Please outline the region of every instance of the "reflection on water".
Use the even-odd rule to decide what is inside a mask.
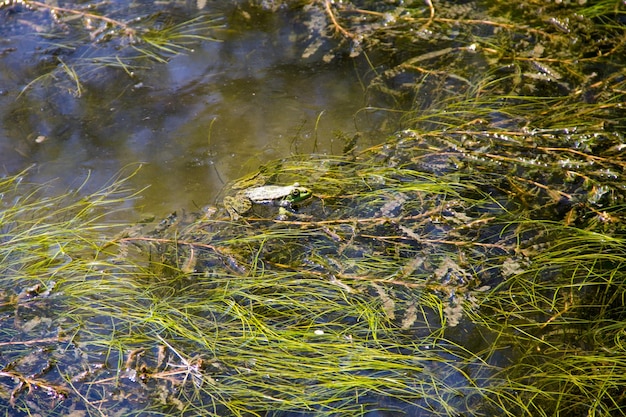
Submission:
[[[133,180],[136,189],[150,185],[141,204],[149,211],[159,214],[182,207],[193,208],[211,203],[226,182],[254,170],[265,161],[296,153],[339,153],[343,144],[335,142],[335,132],[340,131],[350,135],[357,130],[368,130],[365,114],[355,121],[355,115],[364,105],[364,94],[352,63],[338,61],[328,64],[302,61],[302,28],[291,22],[286,10],[256,24],[250,20],[243,23],[249,26],[245,31],[225,30],[218,36],[222,42],[201,42],[193,52],[173,57],[167,65],[157,65],[132,79],[119,70],[103,70],[85,82],[83,95],[78,99],[59,87],[33,88],[18,98],[18,94],[32,78],[39,57],[33,37],[19,36],[3,41],[3,47],[15,48],[0,57],[0,107],[4,123],[0,132],[0,165],[4,173],[14,173],[35,163],[34,181],[43,182],[54,178],[61,189],[78,186],[90,171],[95,187],[111,177],[124,166],[141,162],[145,166]]]

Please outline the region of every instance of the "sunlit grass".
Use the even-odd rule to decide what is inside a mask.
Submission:
[[[423,370],[422,361],[442,361],[431,352],[415,357],[393,351],[409,348],[402,343],[381,340],[381,335],[393,333],[384,315],[376,314],[364,294],[348,295],[344,286],[293,272],[266,272],[260,267],[245,275],[174,274],[170,276],[158,276],[134,263],[132,258],[120,258],[109,242],[112,224],[100,224],[108,208],[124,201],[122,185],[117,182],[102,191],[74,202],[71,195],[46,200],[37,190],[20,201],[22,210],[8,205],[3,212],[3,225],[11,225],[4,233],[3,251],[5,274],[4,289],[18,295],[17,308],[38,307],[36,315],[27,322],[29,328],[38,329],[34,321],[44,318],[58,324],[39,341],[80,357],[77,368],[60,355],[59,370],[64,378],[48,385],[43,377],[27,382],[41,388],[53,386],[55,397],[68,396],[82,402],[90,413],[98,409],[90,401],[101,401],[97,387],[120,383],[131,397],[143,391],[134,381],[145,377],[167,389],[162,408],[171,402],[182,413],[188,408],[178,401],[206,402],[217,413],[226,409],[234,413],[247,413],[254,410],[326,410],[331,413],[356,406],[344,403],[352,395],[388,395],[395,391],[399,397],[413,398],[416,381],[404,379],[405,372],[417,374]],[[5,353],[16,363],[25,367],[29,359],[17,350]],[[5,202],[10,190],[18,191],[18,177],[5,181]],[[284,240],[287,233],[264,236],[264,241]],[[13,403],[22,404],[23,397],[13,388]],[[167,351],[167,360],[157,358],[158,345]],[[114,378],[101,371],[110,367],[119,371]],[[180,385],[185,387],[178,396],[170,389]],[[26,293],[24,289],[35,283],[42,285]],[[308,391],[312,375],[316,383],[314,389]],[[143,357],[149,358],[149,368],[145,368]],[[343,319],[351,323],[344,328]]]
[[[426,63],[462,50],[445,46],[404,62],[404,67],[426,75],[414,89],[416,100],[402,122],[406,129],[378,145],[343,156],[309,155],[275,161],[262,168],[273,183],[288,184],[298,181],[313,189],[314,197],[285,220],[278,220],[271,208],[233,222],[220,207],[189,219],[172,217],[157,225],[124,224],[114,220],[115,210],[124,210],[136,192],[125,187],[122,175],[92,194],[80,187],[61,196],[48,196],[45,186],[28,184],[28,173],[0,179],[0,344],[4,361],[0,374],[0,408],[8,415],[107,415],[123,410],[126,415],[370,415],[379,412],[448,416],[469,415],[544,416],[618,415],[624,408],[625,299],[623,217],[623,134],[606,128],[603,118],[618,114],[624,92],[620,75],[589,84],[571,57],[553,65],[570,71],[571,80],[583,80],[584,89],[569,88],[543,68],[533,70],[528,55],[514,61],[513,74],[498,67],[482,79],[464,76],[458,68],[428,69]],[[169,55],[187,51],[208,26],[196,20],[144,34],[144,43],[133,43],[142,55],[165,61]],[[80,72],[64,59],[55,70],[72,80],[73,91],[81,92]],[[494,42],[481,44],[494,65],[514,58]],[[561,94],[543,96],[523,82],[542,76],[547,92],[554,86]],[[473,20],[461,22],[524,32],[525,25]],[[115,55],[97,62],[132,74],[132,66]],[[435,6],[429,8],[428,25],[450,24]],[[530,35],[557,42],[567,36],[529,29]],[[607,4],[582,10],[593,16],[612,11]],[[605,94],[580,102],[586,87]],[[327,14],[340,13],[325,2]]]
[[[3,353],[14,364],[2,371],[3,400],[14,411],[62,398],[92,414],[129,406],[129,414],[210,415],[263,415],[267,413],[364,414],[382,408],[447,416],[461,412],[498,413],[510,416],[579,413],[577,404],[590,402],[597,412],[614,412],[622,402],[613,379],[623,373],[623,363],[610,357],[622,354],[623,240],[599,223],[587,222],[583,229],[554,219],[535,218],[541,210],[526,211],[517,200],[531,197],[507,191],[506,174],[476,175],[429,158],[450,141],[431,141],[428,146],[410,146],[430,138],[409,135],[363,151],[356,157],[313,157],[280,161],[267,167],[279,184],[314,178],[315,198],[287,220],[251,216],[235,223],[220,212],[153,232],[150,228],[110,223],[111,213],[132,194],[118,178],[93,194],[81,196],[80,189],[60,197],[47,197],[44,189],[27,184],[27,174],[2,179],[2,255],[4,318]],[[51,397],[34,397],[12,381],[50,393]],[[30,355],[34,346],[46,346],[48,354],[36,359]],[[390,167],[386,151],[396,143],[397,147]],[[55,373],[45,365],[53,353]],[[605,210],[619,216],[619,205]],[[120,396],[105,396],[115,386]],[[58,401],[60,415],[68,410]]]

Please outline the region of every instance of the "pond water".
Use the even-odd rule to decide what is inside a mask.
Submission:
[[[152,63],[149,69],[140,71],[132,78],[119,69],[100,68],[84,77],[81,96],[77,97],[69,91],[73,85],[61,77],[50,85],[32,85],[20,94],[37,75],[51,42],[34,34],[12,32],[2,42],[4,52],[0,59],[0,111],[3,121],[0,131],[0,166],[4,174],[13,174],[33,165],[31,180],[38,183],[54,180],[55,192],[79,186],[88,175],[92,178],[84,191],[96,189],[123,168],[141,163],[143,167],[130,184],[137,189],[150,187],[142,193],[141,210],[159,215],[181,208],[197,208],[213,202],[226,183],[257,169],[263,162],[298,153],[339,153],[343,145],[336,132],[351,136],[357,131],[367,131],[371,126],[366,113],[358,111],[365,106],[364,91],[353,63],[347,60],[321,61],[318,55],[302,60],[307,32],[286,11],[255,16],[225,8],[224,1],[221,7],[214,5],[216,17],[215,41],[197,42],[190,51],[172,57],[167,64]],[[14,21],[15,15],[33,13],[21,9],[12,16],[7,11],[1,18]],[[131,222],[137,213],[129,213]]]
[[[543,408],[558,386],[565,386],[555,405],[606,403],[605,416],[622,406],[621,388],[595,392],[624,372],[597,352],[622,352],[620,328],[601,328],[625,316],[604,310],[605,301],[584,297],[603,293],[622,310],[624,166],[623,113],[623,31],[617,23],[602,23],[592,8],[585,19],[573,12],[558,16],[575,2],[559,2],[550,13],[521,1],[510,6],[464,1],[436,2],[355,2],[258,0],[99,3],[113,19],[153,15],[158,27],[210,13],[211,39],[184,38],[185,50],[166,44],[151,50],[154,60],[133,58],[135,45],[109,39],[97,27],[88,30],[95,41],[79,37],[92,24],[85,14],[58,22],[48,8],[31,9],[17,2],[0,5],[0,172],[7,176],[30,168],[29,182],[50,184],[49,195],[77,189],[79,194],[56,200],[15,187],[0,196],[7,208],[18,200],[16,212],[2,212],[1,346],[17,346],[1,353],[2,407],[42,416],[51,396],[59,407],[52,415],[127,408],[139,415],[163,415],[169,409],[183,416],[198,404],[199,410],[231,415],[557,415]],[[220,199],[227,184],[269,162],[300,154],[271,166],[287,177],[296,170],[311,182],[315,197],[293,209],[295,216],[276,223],[273,205],[266,216],[245,216],[241,222],[223,217],[165,216],[179,210],[195,211]],[[109,236],[110,224],[83,229],[82,216],[97,215],[102,207],[80,198],[101,189],[110,179],[134,173],[127,186],[142,193],[117,218],[131,224],[151,214],[168,220]],[[391,29],[353,59],[349,43],[373,27]],[[396,113],[376,98],[376,88],[397,109],[410,100],[400,131],[389,137]],[[345,4],[340,17],[353,32],[342,35],[325,10]],[[607,59],[579,45],[602,36]],[[363,152],[334,158],[355,135]],[[71,386],[80,398],[44,384],[45,378]],[[177,32],[194,36],[204,32],[192,25]],[[573,379],[563,361],[584,359],[573,366]],[[551,379],[550,363],[564,378]],[[621,14],[605,6],[603,18]],[[508,23],[504,17],[520,14],[520,21]],[[26,383],[42,390],[25,394]],[[570,415],[594,415],[588,409]]]

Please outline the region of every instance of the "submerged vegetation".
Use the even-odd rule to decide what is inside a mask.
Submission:
[[[157,7],[133,2],[120,4],[113,2],[87,3],[83,5],[71,4],[66,6],[26,0],[22,1],[7,1],[0,5],[0,13],[3,23],[0,33],[4,36],[31,37],[38,45],[37,54],[42,62],[36,70],[39,74],[27,83],[20,94],[25,93],[36,86],[47,88],[60,88],[77,97],[81,97],[85,89],[84,83],[102,79],[106,69],[114,69],[116,74],[120,72],[136,83],[142,82],[136,73],[140,70],[149,69],[150,62],[166,63],[168,59],[181,53],[191,52],[196,45],[203,41],[216,41],[212,33],[223,25],[217,17],[203,13],[186,20],[179,11],[185,7],[175,2],[162,4]],[[2,53],[13,52],[9,48]]]
[[[84,198],[77,191],[51,198],[42,188],[27,183],[28,173],[6,177],[0,182],[1,332],[0,407],[14,415],[203,415],[280,416],[284,415],[563,416],[623,415],[626,403],[623,387],[626,373],[624,256],[625,153],[624,128],[624,13],[622,3],[515,2],[459,5],[427,1],[400,8],[372,2],[337,3],[295,2],[305,18],[324,16],[327,24],[319,37],[336,43],[324,53],[327,62],[345,55],[367,58],[369,72],[364,76],[371,96],[390,104],[366,110],[399,115],[397,133],[366,150],[347,145],[343,156],[299,156],[267,164],[256,174],[269,184],[305,184],[315,194],[285,220],[251,214],[233,221],[222,206],[210,207],[200,214],[174,213],[158,223],[116,224],[111,212],[135,195],[120,178]],[[309,44],[302,54],[314,54],[324,43]],[[281,2],[263,6],[277,12]]]
[[[583,415],[590,412],[615,415],[622,408],[624,283],[620,275],[625,243],[620,235],[621,199],[608,182],[602,202],[592,190],[566,183],[542,187],[505,169],[482,173],[478,153],[438,148],[410,130],[356,156],[283,161],[266,167],[264,172],[280,173],[271,181],[287,183],[300,176],[313,178],[321,192],[292,219],[250,218],[233,223],[222,210],[211,209],[202,217],[173,215],[155,227],[111,225],[106,216],[130,193],[118,182],[84,199],[42,197],[35,191],[15,200],[31,187],[18,176],[3,180],[3,348],[2,391],[8,408],[26,413],[102,415],[107,410],[121,410],[124,414],[223,415],[278,415],[282,412],[356,415],[384,409],[424,415]]]

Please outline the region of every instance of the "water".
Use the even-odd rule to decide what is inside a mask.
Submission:
[[[0,170],[10,175],[32,166],[31,180],[40,183],[53,181],[55,192],[76,188],[88,176],[92,177],[84,191],[92,191],[126,167],[143,166],[131,182],[133,189],[145,188],[137,212],[129,212],[131,222],[140,210],[160,215],[181,208],[194,209],[214,202],[226,183],[254,170],[267,161],[298,153],[339,153],[343,145],[336,137],[336,131],[350,136],[358,130],[368,130],[371,126],[365,113],[357,111],[365,106],[364,92],[353,63],[341,60],[325,63],[316,56],[303,60],[306,35],[287,10],[244,19],[232,9],[219,9],[213,4],[226,27],[213,31],[219,42],[205,41],[194,44],[193,50],[173,57],[168,64],[152,64],[150,69],[137,71],[132,79],[120,69],[101,68],[84,75],[81,97],[72,95],[73,84],[62,77],[47,86],[36,84],[21,92],[39,73],[50,57],[40,49],[50,48],[49,41],[40,36],[16,32],[15,14],[28,18],[34,12],[21,9],[13,15],[6,12],[0,18],[7,20],[6,30],[14,29],[1,43],[5,51],[0,57],[0,113],[4,116],[0,133]],[[85,50],[84,55],[94,55],[93,51]]]
[[[105,337],[121,346],[133,346],[136,341],[123,338],[145,331],[148,336],[162,333],[166,339],[170,330],[181,352],[195,355],[196,345],[210,347],[202,352],[213,351],[204,335],[213,334],[215,319],[223,312],[222,294],[211,299],[215,285],[230,289],[236,285],[243,286],[232,294],[226,318],[240,300],[243,307],[258,303],[263,295],[269,321],[278,335],[272,342],[278,346],[284,329],[290,341],[294,335],[312,336],[299,325],[311,317],[311,323],[329,324],[330,329],[339,324],[334,319],[324,323],[324,318],[335,310],[345,320],[344,310],[329,308],[330,295],[336,293],[339,307],[345,307],[344,299],[363,296],[363,301],[384,305],[371,313],[373,324],[347,321],[350,327],[342,336],[319,345],[330,349],[325,359],[301,355],[309,369],[316,369],[315,360],[326,360],[333,370],[337,363],[337,377],[372,377],[389,385],[381,385],[379,394],[358,396],[358,404],[371,404],[371,416],[396,415],[405,411],[408,415],[442,415],[480,409],[483,394],[494,395],[494,409],[498,404],[515,403],[513,392],[521,402],[520,409],[526,409],[524,391],[536,397],[533,390],[525,391],[535,381],[540,360],[550,362],[561,353],[565,359],[575,352],[582,359],[585,346],[572,335],[572,342],[568,335],[573,334],[568,325],[578,334],[581,323],[586,323],[588,305],[595,303],[583,301],[582,308],[574,304],[569,288],[592,284],[593,292],[596,292],[595,275],[613,285],[618,272],[608,270],[616,262],[618,271],[622,245],[615,237],[604,238],[592,231],[601,229],[580,229],[604,241],[584,243],[600,249],[596,251],[604,256],[586,263],[587,255],[596,249],[584,249],[579,261],[569,268],[561,266],[563,256],[556,252],[552,261],[548,255],[528,249],[526,235],[533,237],[535,232],[530,229],[534,221],[542,229],[548,230],[546,239],[552,238],[548,225],[562,220],[548,217],[553,215],[554,196],[580,193],[566,188],[564,194],[558,183],[553,188],[535,188],[551,173],[538,164],[542,161],[556,161],[546,149],[566,148],[569,145],[526,148],[527,144],[520,143],[519,156],[507,135],[484,133],[467,141],[461,138],[457,142],[473,151],[466,154],[452,146],[445,152],[443,166],[439,158],[422,158],[419,151],[414,155],[407,153],[404,160],[400,159],[409,149],[421,150],[428,142],[418,139],[418,135],[408,131],[397,146],[380,149],[380,157],[387,157],[390,165],[444,174],[451,155],[462,161],[477,156],[476,184],[481,185],[481,175],[490,171],[503,172],[509,160],[513,171],[510,192],[502,200],[497,199],[498,192],[506,192],[506,183],[487,190],[493,200],[489,199],[484,207],[472,199],[482,200],[483,194],[471,192],[467,203],[456,201],[455,193],[428,188],[420,192],[419,177],[406,176],[401,190],[414,198],[405,198],[404,194],[383,192],[385,174],[368,178],[355,168],[343,179],[364,178],[357,190],[363,190],[369,183],[374,192],[379,186],[382,192],[371,194],[370,205],[359,194],[342,192],[315,201],[326,209],[323,228],[281,226],[269,230],[267,236],[275,239],[250,240],[259,243],[258,248],[251,243],[231,251],[208,250],[207,270],[244,263],[230,253],[254,260],[254,267],[232,280],[238,274],[195,275],[170,277],[168,274],[147,280],[133,274],[117,277],[108,282],[95,273],[92,283],[84,281],[92,275],[91,264],[88,274],[68,268],[57,274],[55,262],[46,263],[55,282],[31,274],[18,274],[17,280],[5,277],[6,295],[4,328],[7,329],[6,340],[13,344],[19,341],[18,331],[32,334],[33,328],[45,333],[41,337],[62,333],[77,334],[66,319],[74,312],[74,301],[93,294],[94,309],[116,311],[119,302],[131,301],[128,305],[134,313],[115,316],[120,320],[109,330],[108,316],[101,322],[97,315],[93,320],[75,320],[83,326],[79,331],[85,345],[76,345],[77,350],[99,352],[104,343],[86,347],[90,340],[99,341],[97,332],[111,332],[111,337]],[[533,102],[532,96],[571,93],[578,98],[578,86],[594,94],[596,88],[623,91],[623,83],[615,76],[616,83],[596,81],[596,74],[577,75],[577,71],[559,71],[567,75],[562,77],[544,65],[528,62],[530,58],[552,60],[550,53],[543,54],[549,41],[560,38],[542,24],[551,21],[547,15],[541,21],[540,30],[519,30],[517,47],[508,51],[511,55],[522,57],[513,68],[507,57],[501,62],[488,51],[492,37],[505,40],[492,29],[509,26],[494,18],[492,23],[478,11],[466,25],[477,29],[465,32],[447,24],[477,9],[473,3],[455,2],[448,15],[442,6],[444,2],[436,2],[436,17],[441,31],[430,31],[436,22],[428,19],[430,2],[413,2],[416,35],[389,47],[406,54],[413,71],[397,71],[396,63],[384,60],[385,47],[380,47],[380,55],[361,56],[354,60],[337,56],[325,59],[339,41],[326,39],[317,48],[314,41],[319,34],[298,19],[297,13],[281,7],[276,13],[248,7],[246,0],[233,7],[230,2],[210,1],[204,11],[211,8],[223,26],[212,33],[219,41],[195,42],[186,53],[169,57],[169,63],[138,62],[138,69],[126,70],[93,65],[93,61],[114,56],[119,52],[108,43],[91,44],[76,38],[73,45],[62,45],[63,33],[73,33],[71,28],[57,28],[56,37],[45,36],[56,25],[45,11],[31,11],[20,5],[0,7],[0,108],[3,122],[0,127],[0,169],[9,175],[31,166],[30,180],[38,183],[54,180],[51,194],[80,187],[88,176],[91,180],[81,190],[85,195],[100,186],[121,171],[130,173],[140,165],[143,167],[130,181],[132,189],[148,188],[142,192],[143,198],[129,204],[122,220],[134,222],[149,212],[160,218],[179,208],[195,209],[219,200],[223,186],[233,179],[256,169],[264,162],[294,154],[340,153],[344,144],[337,138],[337,131],[349,137],[356,132],[375,132],[376,114],[371,113],[368,106],[377,106],[365,91],[360,76],[371,76],[391,68],[385,75],[394,92],[414,93],[414,107],[421,111],[414,113],[415,120],[434,108],[436,115],[430,118],[433,127],[459,126],[459,120],[467,122],[460,127],[489,126],[490,119],[494,126],[508,129],[533,129],[534,113],[546,115],[540,100]],[[263,392],[272,392],[274,380],[280,390],[280,383],[300,382],[298,374],[290,382],[288,371],[281,375],[283,351],[262,350],[270,340],[263,336],[241,342],[233,338],[235,357],[242,354],[253,360],[232,361],[222,349],[215,364],[208,364],[208,378],[215,370],[217,375],[233,376],[246,389],[249,374],[240,370],[254,368],[257,353],[266,362],[268,371],[259,371],[257,381]],[[379,342],[369,336],[379,318],[397,312],[412,321],[403,332],[393,332],[389,344],[382,337],[380,340],[380,355],[390,354],[389,373],[376,357],[362,362],[358,347],[369,353]],[[53,318],[39,317],[38,309],[23,309],[19,303],[21,316],[9,301],[9,289],[22,296],[22,301],[37,292],[29,283],[41,280],[47,287],[40,298],[52,302],[65,296],[73,311],[59,315],[56,311],[44,312]],[[465,299],[471,308],[458,325],[439,335],[437,307],[444,308],[444,315],[456,318],[459,312],[456,297],[468,289],[462,288],[471,276],[485,276],[482,286]],[[27,255],[39,250],[52,261],[68,261],[71,245],[84,243],[71,234],[47,246],[22,244]],[[461,239],[456,226],[463,231],[466,224],[469,236],[477,247],[466,246],[460,240],[449,255],[456,259],[456,268],[442,267],[448,262],[437,252],[435,244],[448,245],[444,236]],[[272,263],[284,270],[285,258],[304,259],[302,275],[295,279],[287,273],[284,281],[268,284]],[[205,2],[138,5],[148,11],[164,6],[163,25],[169,16],[194,16],[196,4]],[[427,303],[431,276],[460,274],[458,293],[445,293],[449,277],[433,288],[432,299],[448,296],[449,303]],[[174,245],[183,271],[203,254],[195,251],[192,238],[179,240],[178,229],[173,233],[182,246]],[[523,105],[515,106],[515,100],[497,100],[497,110],[503,109],[500,116],[481,112],[481,106],[491,107],[490,96],[509,98],[508,92],[532,94],[528,113]],[[189,326],[172,319],[171,327],[158,321],[159,313],[165,318],[179,307],[191,317],[200,319],[209,331],[202,330],[200,322]],[[520,194],[520,230],[515,231],[517,221],[505,216],[492,229],[485,213],[513,210],[516,214],[516,194]],[[591,155],[586,159],[602,169],[599,176],[574,166],[571,169],[585,174],[586,181],[620,171],[609,165],[609,160]],[[582,221],[595,228],[592,217],[604,210],[598,200],[606,194],[606,188],[595,187],[593,197],[587,200],[590,209],[586,218],[580,214]],[[580,384],[583,400],[574,399],[573,404],[587,404],[605,396],[610,408],[616,403],[606,390],[595,396],[589,385]],[[121,389],[125,394],[144,389],[137,383],[136,369],[128,369],[120,375],[128,386]],[[342,275],[364,284],[352,284],[357,291],[348,295],[340,291],[351,289],[344,283],[343,286],[329,285],[327,278]],[[138,12],[136,3],[116,5],[114,2],[103,7],[121,7],[112,16],[118,20]],[[357,230],[345,223],[345,217],[354,215],[353,207],[368,208],[358,213],[371,221],[360,225]],[[106,355],[112,365],[106,380],[111,381],[115,366],[120,368],[126,354],[121,350]],[[588,375],[587,368],[601,375],[601,369],[591,361],[577,363],[572,375]],[[613,339],[612,329],[597,331],[592,326],[586,340]],[[520,363],[521,377],[499,373],[499,368]],[[428,197],[435,192],[437,205],[432,208],[443,215],[426,216]],[[283,245],[283,235],[277,231],[300,233],[296,244]],[[196,230],[208,238],[223,225],[202,225]],[[231,375],[219,368],[222,357],[238,367]],[[367,277],[382,288],[367,294],[362,289]],[[13,356],[3,353],[14,365],[23,365],[23,370],[32,365],[29,357],[13,361]],[[542,129],[561,126],[561,119],[542,118],[548,125],[539,124]],[[580,156],[583,164],[587,150],[576,146],[576,153],[566,153],[569,159]],[[585,104],[576,119],[577,123],[593,125],[593,120],[585,118]],[[519,13],[535,16],[538,13],[532,5],[516,8]],[[487,287],[496,288],[506,276],[511,286],[486,294]],[[308,23],[315,21],[315,13],[323,13],[322,2],[310,10]],[[426,238],[439,225],[446,228],[438,240]],[[564,222],[566,231],[575,230],[576,212]],[[371,260],[384,254],[378,279]],[[67,64],[79,71],[81,85],[72,81]],[[353,343],[352,330],[355,334],[354,343],[337,354],[332,349],[335,344]],[[564,233],[574,248],[582,235]],[[233,312],[234,335],[247,333],[239,329],[239,321]],[[603,107],[609,108],[621,96],[609,95]],[[409,398],[412,405],[394,399],[395,389],[401,390],[401,398]],[[425,290],[413,291],[413,280],[423,280]],[[219,245],[232,226],[227,226],[225,235],[216,235],[211,245]],[[96,384],[85,384],[93,400],[97,396]],[[537,392],[549,387],[550,392],[559,380],[549,380]],[[391,211],[404,208],[406,213],[419,215],[400,217]],[[36,372],[20,370],[29,375],[43,374],[46,362]],[[40,357],[48,357],[58,361],[57,352],[49,351]],[[619,347],[608,343],[605,352],[619,352]],[[63,346],[63,355],[74,361],[68,346]],[[82,257],[61,266],[80,266]],[[447,103],[449,107],[437,113],[436,103]],[[517,271],[500,273],[500,263]],[[152,352],[153,369],[157,369],[158,352]],[[502,146],[503,157],[488,161]],[[379,12],[362,13],[360,23]],[[384,304],[396,297],[396,311]],[[583,381],[566,376],[564,385]],[[120,245],[120,259],[125,256],[126,240]],[[28,84],[44,74],[53,74],[40,82]],[[542,357],[541,349],[561,352]],[[339,393],[354,382],[344,380],[347,385],[338,384]],[[439,403],[429,401],[430,393],[443,400]],[[414,138],[413,146],[403,147],[402,142]],[[443,343],[423,343],[429,336]],[[350,10],[344,10],[346,20],[355,17]],[[615,147],[617,165],[622,143]],[[512,381],[500,393],[498,384]],[[367,68],[368,59],[381,65]],[[342,177],[325,178],[329,185]],[[309,250],[308,256],[297,256],[300,250]],[[378,245],[372,245],[368,242],[378,235]],[[414,273],[424,263],[425,273]],[[607,215],[620,219],[618,210]],[[83,364],[92,365],[92,359],[85,357]],[[384,141],[384,134],[369,136]],[[393,221],[383,221],[382,216],[393,216]],[[490,245],[504,241],[491,252]],[[272,406],[257,404],[259,411]],[[560,243],[569,252],[567,239]],[[550,174],[550,181],[564,177]],[[364,271],[350,278],[350,271]],[[262,283],[248,298],[248,291]],[[308,300],[299,307],[294,300]],[[368,136],[359,144],[367,147]],[[416,312],[422,309],[423,323]],[[271,415],[300,415],[277,412]],[[35,218],[45,211],[33,211]],[[518,248],[506,242],[518,241]],[[60,375],[48,375],[51,379],[60,379]],[[611,380],[610,373],[600,386]],[[560,185],[578,187],[574,182]],[[477,245],[487,242],[484,251]],[[263,318],[263,308],[255,308]],[[354,385],[355,394],[361,391],[360,387]],[[250,286],[244,280],[257,280]],[[222,333],[228,338],[228,325]],[[334,256],[329,248],[338,247]],[[456,307],[448,314],[445,307]],[[567,336],[562,344],[558,335]],[[263,264],[269,269],[255,270]],[[354,33],[363,27],[355,24]],[[549,210],[537,210],[547,204]],[[38,227],[27,233],[39,233]],[[326,255],[327,264],[318,255]],[[104,277],[108,271],[105,267],[101,271]],[[302,285],[304,297],[297,290]],[[544,215],[549,223],[541,224]],[[541,234],[537,246],[544,242]],[[6,271],[19,263],[9,264]],[[142,328],[141,319],[149,324]],[[585,207],[577,203],[577,211]],[[289,285],[296,285],[289,294]],[[406,390],[397,381],[406,383]],[[455,108],[457,98],[462,104]],[[537,276],[536,288],[531,286]],[[288,327],[297,322],[295,330]],[[606,293],[614,292],[606,286]],[[319,242],[328,242],[315,248]],[[321,193],[326,191],[318,184]]]

